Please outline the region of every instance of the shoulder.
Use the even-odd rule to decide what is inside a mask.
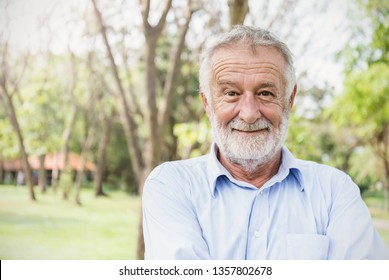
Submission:
[[[283,161],[285,166],[292,171],[293,175],[295,175],[304,189],[308,189],[314,186],[316,190],[318,185],[327,188],[335,185],[339,185],[351,179],[346,173],[334,167],[316,162],[312,161],[304,160],[294,157],[292,153],[285,147],[283,149]]]
[[[192,159],[166,162],[158,166],[150,173],[145,182],[142,194],[142,199],[144,208],[156,207],[157,205],[161,206],[174,205],[181,205],[182,209],[192,207],[194,200],[207,194],[206,189],[208,184],[207,181],[207,168],[208,156],[203,156]]]
[[[156,180],[161,180],[165,179],[174,180],[178,178],[180,179],[184,179],[190,176],[199,172],[206,172],[206,167],[207,163],[208,155],[204,155],[206,156],[202,156],[190,159],[165,162],[154,168],[145,181]]]
[[[311,161],[296,159],[296,164],[298,168],[305,177],[311,177],[320,178],[322,177],[326,179],[332,179],[336,178],[338,180],[339,178],[346,179],[350,177],[344,172],[334,167],[327,165]]]
[[[304,188],[306,191],[315,193],[320,192],[326,197],[331,200],[336,199],[338,195],[343,195],[355,197],[360,195],[359,187],[354,183],[350,176],[341,170],[337,169],[337,168],[315,162],[297,159],[296,160],[297,165],[301,177]]]
[[[206,185],[207,179],[207,169],[208,155],[203,156],[190,159],[166,162],[158,166],[150,173],[145,182],[144,188],[144,192],[155,191],[171,192],[176,194],[179,193],[184,193],[189,196],[192,192],[193,188]]]

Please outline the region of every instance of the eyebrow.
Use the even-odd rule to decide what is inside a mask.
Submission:
[[[219,80],[218,82],[217,80],[217,85],[236,85],[236,83],[230,80]]]
[[[265,83],[261,83],[257,88],[261,89],[262,88],[276,88],[276,85],[274,83],[270,82],[263,82]]]
[[[262,83],[255,87],[258,89],[267,88],[276,88],[276,85],[272,82],[264,82]],[[237,83],[230,80],[219,80],[221,81],[217,81],[217,85],[232,85],[237,86]]]

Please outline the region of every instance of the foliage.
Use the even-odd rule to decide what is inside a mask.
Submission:
[[[74,175],[69,166],[68,168],[64,170],[61,174],[59,182],[59,185],[61,189],[71,190],[71,187],[72,189],[74,179]]]
[[[370,140],[382,133],[383,123],[389,123],[389,104],[387,96],[389,89],[389,65],[382,63],[375,63],[365,70],[351,73],[346,79],[344,86],[344,93],[335,100],[333,106],[333,114],[337,123],[342,126],[349,125],[353,126],[358,134],[362,137],[366,137]]]
[[[370,35],[366,35],[366,30],[355,35],[360,38],[369,38],[369,40],[361,40],[359,44],[347,46],[343,53],[346,64],[346,78],[344,84],[343,95],[337,96],[328,112],[332,119],[339,129],[346,129],[358,138],[359,149],[353,158],[354,163],[351,167],[352,173],[356,174],[362,184],[374,184],[380,180],[389,195],[389,156],[388,152],[389,146],[389,101],[387,97],[389,90],[389,63],[388,59],[389,45],[388,35],[389,19],[389,6],[388,1],[362,0],[357,3],[362,10],[366,14],[370,24]],[[365,163],[363,164],[355,164],[356,161]],[[387,201],[387,210],[389,210],[389,201]]]
[[[84,29],[83,47],[65,54],[56,54],[46,50],[31,55],[25,78],[20,83],[20,94],[14,98],[29,153],[37,155],[61,149],[63,143],[62,134],[68,124],[69,116],[74,107],[79,110],[70,141],[70,151],[80,153],[88,131],[92,129],[96,135],[88,157],[96,163],[98,159],[97,152],[104,116],[108,116],[113,125],[107,154],[105,183],[111,187],[135,191],[136,185],[134,173],[127,146],[131,144],[120,126],[121,102],[117,95],[117,89],[92,11],[87,9],[84,17],[77,18],[81,15],[74,12],[74,22]],[[312,85],[299,91],[297,104],[291,116],[287,145],[297,157],[327,163],[351,173],[361,185],[375,182],[383,166],[374,158],[375,174],[373,168],[362,168],[358,161],[365,161],[374,150],[369,144],[381,134],[382,124],[388,120],[389,106],[385,94],[388,88],[388,1],[370,0],[358,0],[358,24],[352,23],[356,28],[349,44],[341,55],[347,68],[344,94],[336,98],[329,111],[325,111],[333,97],[333,89],[327,85],[322,88]],[[165,144],[160,147],[163,160],[181,159],[207,153],[211,137],[211,130],[198,95],[197,64],[199,50],[209,34],[220,31],[226,17],[220,16],[228,10],[216,1],[205,2],[200,12],[193,15],[193,21],[188,32],[185,46],[181,55],[181,66],[177,75],[170,119],[162,134]],[[139,113],[137,109],[144,112],[146,107],[145,42],[142,32],[139,2],[125,3],[121,1],[98,1],[106,24],[108,37],[123,86],[129,103],[139,103],[131,113],[137,126],[142,153],[145,154],[149,132],[145,114]],[[157,43],[155,60],[156,64],[157,102],[158,108],[164,101],[163,89],[171,62],[170,55],[179,36],[177,22],[183,22],[184,1],[175,1],[162,34]],[[257,25],[272,27],[279,34],[295,34],[295,24],[304,25],[304,18],[297,20],[297,13],[287,13],[293,7],[300,7],[298,1],[281,1],[274,11],[266,1],[250,1],[250,10],[247,22]],[[0,109],[0,157],[14,157],[18,155],[14,133],[4,112]],[[14,60],[10,55],[10,65],[18,74],[23,55]],[[152,1],[153,16],[159,16],[163,4]],[[257,18],[255,13],[259,8],[267,12],[267,16]],[[138,12],[128,18],[129,9]],[[74,94],[70,94],[73,81],[75,77]],[[302,36],[289,36],[300,40]],[[283,24],[289,20],[294,24]],[[309,42],[302,43],[310,46]]]
[[[49,54],[50,58],[48,59],[57,60],[42,64],[39,60],[43,57],[36,57],[33,63],[35,69],[29,75],[25,82],[20,88],[20,94],[22,101],[18,109],[18,115],[25,140],[26,148],[29,154],[37,155],[41,155],[58,150],[61,142],[61,133],[63,129],[62,125],[65,111],[59,109],[64,109],[63,105],[67,103],[59,103],[58,98],[62,96],[58,94],[66,91],[65,82],[59,74],[67,70],[64,62],[64,58],[60,56],[54,57]]]
[[[315,123],[311,120],[305,118],[294,113],[292,113],[290,119],[289,125],[290,125],[286,142],[286,144],[294,155],[299,158],[315,161],[321,161],[322,157],[321,149],[318,148],[320,140],[320,134]]]
[[[376,184],[382,184],[380,181],[384,173],[384,169],[382,165],[382,161],[379,157],[375,156],[374,151],[371,147],[368,146],[364,147],[360,147],[354,152],[350,161],[350,165],[349,172],[352,177],[358,184],[362,191],[366,191],[373,188]]]
[[[208,152],[212,139],[210,131],[211,131],[210,124],[206,116],[203,116],[200,122],[191,122],[176,124],[174,128],[174,135],[176,135],[178,139],[178,143],[177,154],[180,159],[185,159],[203,155]]]
[[[126,145],[127,145],[122,127],[118,124],[114,124],[111,135],[110,144],[108,147],[106,165],[106,179],[107,185],[114,189],[119,189],[124,190],[131,193],[137,193],[137,188],[135,182],[130,159],[128,154]]]
[[[4,112],[0,111],[0,157],[5,158],[14,158],[18,156],[19,154],[19,147],[15,144],[17,143],[16,138],[16,136],[12,127],[8,119],[5,115]]]
[[[69,127],[70,151],[82,154],[89,135],[93,136],[87,157],[97,163],[104,158],[105,171],[104,184],[111,189],[119,189],[134,193],[141,188],[141,181],[148,171],[160,161],[182,159],[207,153],[211,139],[211,129],[198,95],[197,64],[199,51],[210,34],[224,30],[227,22],[227,6],[220,5],[220,1],[192,1],[200,11],[193,14],[185,43],[175,60],[172,54],[180,37],[180,25],[185,22],[186,1],[173,1],[162,32],[158,29],[158,19],[163,13],[164,1],[150,1],[150,14],[138,4],[148,1],[100,1],[90,1],[85,11],[77,6],[72,13],[72,19],[59,18],[67,23],[65,28],[82,30],[82,38],[72,41],[74,30],[69,30],[69,44],[63,54],[51,53],[49,45],[42,52],[32,53],[26,69],[26,76],[19,84],[19,93],[14,99],[18,116],[28,152],[36,155],[62,150],[67,138],[63,136]],[[341,54],[346,68],[345,94],[337,97],[329,110],[327,108],[333,97],[333,89],[327,85],[319,87],[314,84],[300,90],[297,103],[291,116],[287,145],[297,157],[329,164],[348,172],[363,189],[382,178],[384,164],[373,154],[384,133],[383,129],[388,122],[389,107],[385,94],[388,90],[388,1],[372,0],[358,0],[358,18],[351,24],[357,27],[348,45]],[[269,1],[248,1],[250,7],[246,22],[252,25],[268,28],[287,40],[294,52],[310,65],[309,56],[304,56],[308,49],[315,52],[321,47],[316,41],[319,37],[326,38],[313,25],[307,24],[307,14],[316,24],[316,14],[303,8],[303,2],[282,0],[271,6]],[[17,156],[19,152],[11,125],[0,109],[0,158]],[[105,158],[100,156],[98,152],[107,117],[112,125]],[[17,77],[25,57],[15,52],[17,59],[10,55],[9,65]],[[105,27],[106,40],[100,35],[98,18],[93,14],[92,3],[101,10],[100,27]],[[64,171],[61,181],[62,187],[71,188],[73,174]],[[85,241],[85,236],[92,233],[69,227],[74,236]],[[49,220],[47,225],[69,234],[62,226]],[[65,216],[67,220],[77,220],[81,213],[74,209],[73,217]],[[174,61],[180,61],[178,71],[170,71]],[[41,225],[42,221],[34,216],[27,217]],[[58,37],[52,32],[49,41],[57,41]],[[311,3],[315,10],[326,5]],[[167,119],[161,114],[169,107]],[[46,199],[52,198],[50,194],[41,200],[51,205]],[[72,126],[72,111],[77,118]],[[133,153],[130,147],[135,147],[138,153]],[[163,121],[154,121],[155,115]],[[96,210],[96,215],[106,216]],[[8,39],[1,34],[0,39]],[[88,198],[83,203],[88,206]],[[91,248],[80,247],[86,251]],[[113,52],[107,56],[108,50]]]
[[[389,63],[389,3],[388,1],[372,0],[360,0],[365,9],[367,16],[371,19],[373,32],[372,36],[372,40],[368,50],[370,49],[369,64],[380,62],[385,63]]]
[[[389,40],[387,39],[389,36],[389,6],[388,1],[372,0],[357,0],[355,7],[357,9],[350,13],[353,19],[350,24],[350,28],[352,32],[352,36],[349,42],[337,56],[339,60],[343,61],[345,66],[345,73],[348,74],[359,69],[366,69],[368,65],[381,62],[382,63],[389,63]]]
[[[385,139],[388,137],[389,111],[389,104],[387,94],[389,91],[389,82],[387,78],[389,74],[389,65],[382,63],[375,63],[367,69],[349,74],[344,85],[344,93],[336,98],[329,112],[335,122],[339,127],[338,131],[349,130],[354,137],[357,137],[361,146],[358,153],[353,157],[352,164],[350,171],[361,185],[368,183],[372,184],[380,180],[386,181],[385,179],[386,173],[383,165],[388,159],[384,151],[387,144]],[[364,163],[362,166],[360,162]]]

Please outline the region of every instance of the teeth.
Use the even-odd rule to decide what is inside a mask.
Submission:
[[[268,128],[266,127],[262,128],[250,129],[245,129],[232,127],[232,129],[233,129],[245,132],[254,132],[264,130],[268,130]]]
[[[229,125],[231,129],[240,130],[238,131],[247,132],[253,132],[262,130],[266,130],[269,131],[271,125],[269,121],[265,120],[259,120],[254,123],[249,124],[239,119],[235,119],[231,121]]]

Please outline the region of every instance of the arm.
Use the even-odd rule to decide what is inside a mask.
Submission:
[[[143,228],[146,252],[145,255],[146,259],[210,259],[207,245],[202,236],[202,232],[194,209],[193,209],[189,194],[189,187],[182,176],[168,164],[165,164],[156,168],[149,176],[145,183],[143,195]]]
[[[358,187],[348,176],[343,185],[339,187],[339,183],[332,186],[337,185],[334,190],[334,194],[329,217],[329,221],[327,229],[327,235],[330,239],[329,259],[389,259],[389,252],[373,225],[371,219],[369,211],[362,199]]]

